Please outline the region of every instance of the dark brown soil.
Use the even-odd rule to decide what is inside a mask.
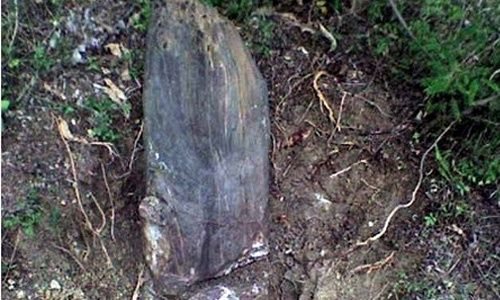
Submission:
[[[377,62],[359,44],[357,33],[363,30],[363,22],[354,14],[324,16],[309,4],[298,5],[293,2],[258,11],[244,22],[237,23],[268,84],[272,127],[271,174],[269,216],[271,253],[265,260],[236,271],[229,276],[196,286],[188,295],[213,284],[236,285],[242,282],[266,282],[268,291],[261,299],[493,299],[498,296],[499,259],[498,204],[490,196],[477,193],[457,199],[431,168],[426,168],[424,183],[413,206],[398,213],[383,239],[364,247],[353,247],[380,230],[389,212],[398,204],[409,200],[418,176],[418,166],[423,148],[412,139],[416,124],[413,118],[418,109],[408,100],[418,94],[399,90],[386,83]],[[49,71],[36,73],[29,61],[14,77],[2,60],[3,80],[16,96],[28,85],[26,92],[3,117],[2,146],[2,219],[39,210],[42,216],[31,237],[22,225],[2,229],[2,291],[6,299],[131,299],[139,277],[149,280],[143,264],[140,224],[137,207],[144,194],[142,142],[135,143],[140,132],[142,115],[141,78],[145,33],[131,21],[141,10],[133,1],[100,1],[93,3],[70,1],[56,11],[70,52],[86,39],[97,36],[99,43],[85,54],[98,63],[99,69],[89,69],[90,61],[75,65],[60,56]],[[73,134],[89,140],[88,132],[94,125],[93,113],[82,104],[90,97],[101,99],[107,96],[95,84],[105,86],[104,78],[109,78],[124,91],[131,106],[130,117],[113,110],[111,128],[121,136],[113,143],[118,155],[112,155],[102,146],[70,142],[84,209],[95,229],[104,226],[100,235],[92,234],[86,226],[73,189],[74,182],[68,153],[58,131],[56,116],[66,120]],[[28,59],[34,42],[47,42],[52,35],[50,17],[55,11],[54,5],[19,2],[19,29],[16,45],[27,48],[18,54]],[[466,213],[439,219],[436,226],[424,226],[424,217],[432,213],[441,215],[443,198],[451,203],[466,203]],[[327,109],[321,105],[313,82],[319,71],[328,73],[318,79],[318,86],[333,108],[338,127],[331,121]],[[121,44],[135,54],[131,61],[114,56],[105,46],[110,43]],[[338,37],[338,47],[330,52],[330,43],[317,29],[319,21]],[[272,22],[271,39],[265,39],[258,24],[263,20]],[[140,74],[129,80],[120,75],[125,68]],[[73,108],[74,113],[62,113],[61,105]],[[147,283],[138,291],[141,298],[147,294]],[[11,2],[1,4],[4,11],[13,7]],[[79,29],[73,32],[68,29],[70,23]],[[61,55],[56,50],[50,50],[48,55]],[[315,33],[303,30],[307,27],[315,28]],[[108,193],[102,165],[110,188]],[[284,13],[294,13],[294,20]],[[103,210],[104,218],[93,198]],[[36,82],[30,88],[30,77]]]

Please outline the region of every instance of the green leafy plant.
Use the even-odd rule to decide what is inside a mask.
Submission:
[[[39,45],[34,48],[32,63],[35,69],[42,72],[47,71],[54,65],[54,62],[48,54],[44,46],[43,45]]]
[[[8,108],[9,110],[11,104],[10,100],[4,99],[2,99],[1,102],[1,112],[3,113],[7,111],[8,111]]]
[[[146,31],[149,21],[149,19],[152,13],[152,4],[151,0],[140,0],[138,1],[139,7],[139,12],[133,15],[132,18],[132,24],[133,28],[142,32]]]
[[[430,227],[432,227],[436,225],[438,221],[438,220],[437,216],[433,213],[427,214],[429,215],[424,216],[424,222],[425,226]]]
[[[122,58],[124,62],[128,65],[129,69],[129,73],[132,78],[136,79],[140,78],[144,70],[144,56],[143,52],[137,49],[131,49],[124,51]]]
[[[38,225],[43,219],[43,212],[40,206],[39,201],[39,195],[37,189],[31,189],[26,198],[27,199],[19,199],[17,205],[18,207],[15,213],[8,214],[2,221],[2,227],[6,230],[12,230],[20,227],[27,236],[32,237],[35,235],[36,229]]]
[[[85,103],[85,108],[89,110],[91,114],[91,122],[93,126],[89,131],[89,135],[92,137],[102,141],[113,142],[119,140],[120,136],[117,130],[113,127],[114,119],[116,112],[124,109],[127,110],[131,110],[128,108],[121,108],[118,104],[107,98],[97,99],[92,97],[87,99]]]
[[[409,295],[420,295],[425,296],[426,299],[430,299],[435,297],[437,292],[435,288],[432,283],[426,280],[418,280],[411,279],[407,273],[403,271],[398,273],[398,278],[393,288],[396,293],[399,294],[408,296]]]
[[[101,67],[100,67],[98,59],[95,57],[91,57],[88,59],[88,63],[87,70],[97,72],[101,72]]]
[[[463,140],[457,146],[435,150],[435,155],[440,174],[462,194],[469,192],[472,187],[495,184],[500,178],[500,154],[497,149],[500,145],[500,136],[498,132],[498,124],[500,120],[500,86],[498,82],[500,61],[498,28],[500,27],[500,7],[489,1],[474,3],[446,0],[397,1],[397,8],[391,7],[387,1],[378,0],[372,2],[367,11],[368,20],[374,24],[369,40],[374,54],[386,60],[391,66],[399,85],[402,81],[412,85],[418,83],[426,95],[425,110],[427,115],[433,116],[434,121],[430,123],[430,131],[436,133],[453,120],[459,121],[452,139]],[[472,125],[476,127],[464,138],[464,133]]]
[[[271,53],[271,49],[272,41],[274,34],[274,29],[276,25],[273,21],[262,17],[259,17],[254,19],[257,23],[258,31],[255,37],[254,36],[254,41],[249,44],[250,48],[257,53],[265,57],[269,56]]]

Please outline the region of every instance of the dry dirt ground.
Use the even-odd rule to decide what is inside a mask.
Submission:
[[[266,290],[258,293],[264,299],[499,299],[499,222],[498,203],[487,194],[474,192],[464,197],[455,196],[432,168],[432,158],[424,169],[424,179],[414,205],[397,213],[383,238],[366,246],[355,245],[380,231],[391,210],[398,204],[409,201],[419,175],[419,164],[423,153],[433,140],[416,138],[418,108],[411,104],[418,93],[401,90],[386,83],[376,60],[364,55],[356,41],[364,25],[356,14],[323,16],[314,5],[288,2],[256,11],[237,24],[268,84],[272,127],[271,175],[269,204],[270,254],[265,260],[236,271],[228,277],[195,287],[191,293],[213,284],[265,281]],[[123,299],[146,298],[148,276],[143,263],[138,204],[144,193],[141,135],[142,130],[141,83],[147,1],[2,1],[2,49],[14,38],[12,52],[2,54],[2,99],[10,99],[11,107],[2,113],[2,293],[5,299]],[[318,21],[335,33],[339,45],[333,50],[330,41],[319,29]],[[113,88],[110,80],[123,94]]]

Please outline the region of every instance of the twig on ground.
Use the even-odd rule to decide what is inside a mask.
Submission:
[[[385,222],[383,227],[380,232],[362,242],[357,242],[356,246],[361,246],[366,245],[371,242],[373,242],[381,238],[385,233],[392,219],[397,212],[401,209],[410,207],[415,201],[419,189],[422,183],[424,174],[424,164],[427,157],[430,152],[436,147],[439,142],[444,136],[451,128],[457,121],[453,121],[438,137],[434,142],[425,152],[422,157],[420,162],[419,173],[419,178],[415,187],[412,193],[412,196],[410,201],[404,204],[397,205],[389,214]]]
[[[12,36],[10,41],[8,50],[11,51],[15,41],[19,25],[19,19],[18,14],[19,16],[18,0],[14,0],[13,2],[14,4],[14,8],[15,22]]]
[[[130,173],[132,169],[133,161],[134,163],[135,154],[137,150],[137,146],[138,144],[144,128],[144,123],[142,120],[141,125],[139,131],[134,142],[134,145],[130,160],[129,162],[128,171]]]
[[[409,27],[404,19],[401,14],[397,7],[396,2],[395,4],[394,0],[388,0],[394,13],[399,21],[407,32],[409,36],[413,39],[415,39],[415,37],[411,31]]]
[[[500,299],[500,294],[495,287],[489,284],[484,284],[488,281],[486,279],[485,281],[486,275],[480,265],[475,259],[474,257],[470,256],[469,255],[471,262],[472,260],[473,264],[478,270],[481,275],[482,279],[480,282],[487,287],[491,289],[492,292],[496,295],[497,299]]]
[[[46,91],[56,96],[62,100],[65,101],[67,100],[67,97],[60,91],[55,88],[54,88],[47,83],[45,81],[42,86]]]
[[[356,94],[352,94],[352,96],[361,100],[376,108],[383,116],[390,118],[392,118],[392,116],[383,111],[379,105],[372,101],[360,95]]]
[[[314,99],[312,99],[308,105],[305,111],[301,117],[299,119],[297,125],[300,125],[305,119],[308,113],[312,107],[313,103],[314,103]]]
[[[106,258],[107,264],[109,268],[113,268],[113,265],[110,257],[102,239],[98,235],[98,239],[100,243],[102,250]]]
[[[107,176],[104,165],[101,161],[101,169],[103,178],[106,188],[109,199],[111,206],[111,214],[110,218],[111,222],[111,226],[110,231],[112,240],[115,241],[114,229],[115,217],[115,209],[113,196],[110,189],[107,178]]]
[[[121,179],[128,176],[132,173],[132,169],[135,158],[135,157],[137,150],[138,144],[142,135],[144,127],[144,122],[141,122],[141,125],[138,133],[134,141],[134,144],[130,159],[128,165],[128,170],[124,173],[116,177],[113,178],[115,179]]]
[[[97,236],[98,235],[100,236],[101,233],[105,227],[107,223],[106,218],[106,216],[103,210],[95,197],[91,192],[90,195],[90,196],[97,208],[101,216],[101,227],[100,225],[98,229],[96,229]]]
[[[4,283],[7,279],[10,272],[11,267],[15,257],[20,239],[20,230],[22,229],[18,229],[16,233],[16,237],[13,250],[9,259],[9,262],[7,266],[7,270],[4,276],[3,274],[3,281]],[[2,264],[3,266],[3,261]]]
[[[119,157],[119,156],[118,152],[114,149],[114,147],[112,143],[105,142],[101,142],[96,141],[92,142],[88,142],[89,145],[102,146],[106,147],[113,161],[114,156],[115,157]]]
[[[469,108],[462,113],[463,116],[467,116],[471,114],[476,108],[483,107],[496,100],[500,99],[500,94],[496,94],[489,97],[479,100],[474,103],[472,107]]]
[[[330,178],[333,178],[338,176],[344,173],[349,171],[350,170],[355,166],[361,164],[368,164],[368,161],[365,159],[358,161],[343,169],[331,175],[330,174]]]
[[[57,249],[67,254],[75,261],[82,271],[86,273],[86,269],[76,256],[69,250],[63,247],[57,245],[53,243],[52,246]]]
[[[308,32],[312,34],[316,33],[316,30],[310,26],[299,21],[297,17],[295,17],[295,15],[291,13],[281,13],[273,11],[269,12],[260,12],[261,15],[276,16],[281,18],[285,20],[285,22],[290,24],[293,26],[298,27],[300,28],[302,32]]]
[[[377,201],[376,202],[375,198],[382,190],[379,188],[368,183],[365,179],[361,178],[361,182],[365,184],[368,187],[374,190],[375,192],[370,196],[369,203],[373,202],[379,206],[383,207],[383,205]]]
[[[386,289],[389,285],[389,283],[386,283],[381,289],[377,295],[374,296],[372,300],[376,300],[380,298],[385,291]]]
[[[23,98],[26,94],[28,94],[33,87],[34,87],[38,80],[38,73],[36,70],[32,77],[31,78],[30,82],[27,84],[19,94],[15,101],[15,103],[19,103]]]
[[[339,108],[339,112],[337,121],[336,122],[336,127],[337,131],[341,132],[341,118],[343,107],[344,101],[346,97],[347,93],[347,92],[344,91],[343,94]]]
[[[290,96],[295,88],[296,88],[307,79],[313,75],[315,75],[313,73],[309,73],[302,77],[297,80],[293,85],[289,85],[289,88],[286,94],[281,98],[279,104],[278,102],[277,109],[278,113],[281,113],[286,103],[286,101]],[[293,76],[289,78],[288,81],[292,81],[290,80],[296,76]]]
[[[145,266],[141,265],[139,273],[137,278],[137,282],[132,295],[131,300],[137,300],[139,296],[139,293],[140,289],[144,282],[145,281],[143,275],[144,271],[144,267]]]
[[[379,191],[380,191],[380,188],[377,187],[369,183],[363,178],[359,179],[367,186],[374,190]]]
[[[375,270],[377,270],[381,268],[391,261],[394,257],[395,251],[392,251],[387,257],[372,264],[367,264],[361,265],[351,270],[351,273],[356,273],[367,270],[366,273],[368,274]]]
[[[333,109],[332,108],[329,102],[321,91],[319,87],[318,82],[319,78],[324,75],[327,75],[327,73],[323,71],[318,71],[320,72],[317,72],[314,78],[313,85],[314,90],[315,90],[320,101],[320,106],[321,110],[324,106],[327,109],[328,113],[328,117],[331,122],[335,124],[336,124],[336,120]]]
[[[460,257],[459,257],[455,263],[449,268],[449,270],[445,272],[445,276],[449,276],[458,265],[461,261],[462,260],[462,256]]]

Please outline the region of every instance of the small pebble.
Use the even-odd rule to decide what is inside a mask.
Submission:
[[[16,294],[16,298],[19,299],[24,299],[26,295],[26,293],[22,290],[18,291]]]
[[[59,282],[55,280],[53,280],[51,281],[49,286],[51,290],[60,290],[61,288],[61,286]]]
[[[15,282],[13,279],[8,279],[7,281],[8,285],[8,289],[11,290],[15,289],[14,288]]]

